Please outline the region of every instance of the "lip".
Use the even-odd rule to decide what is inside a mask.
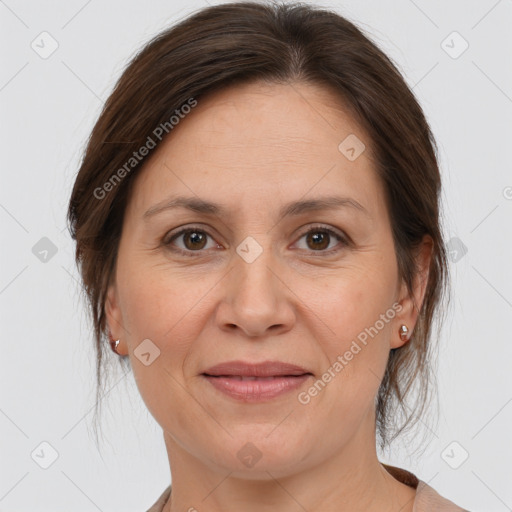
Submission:
[[[230,376],[255,377],[297,376],[312,372],[300,366],[278,361],[265,361],[257,363],[253,363],[236,360],[218,364],[206,370],[204,374],[215,376]]]
[[[296,389],[312,376],[311,372],[299,366],[277,361],[267,361],[260,363],[248,363],[241,361],[230,361],[213,366],[206,371],[202,375],[214,388],[235,399],[247,402],[257,402],[269,400]]]

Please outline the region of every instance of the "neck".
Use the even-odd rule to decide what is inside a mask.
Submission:
[[[371,428],[359,430],[355,439],[327,459],[322,459],[320,463],[308,465],[306,469],[297,472],[289,471],[284,475],[268,470],[258,474],[252,473],[247,476],[212,464],[211,460],[199,460],[166,433],[164,437],[171,467],[172,492],[163,512],[194,511],[224,512],[235,509],[247,512],[262,512],[278,510],[282,512],[295,512],[300,509],[316,512],[331,510],[342,512],[379,512],[386,510],[412,511],[415,490],[396,480],[379,462],[375,448],[375,431]],[[368,438],[368,432],[373,436]]]

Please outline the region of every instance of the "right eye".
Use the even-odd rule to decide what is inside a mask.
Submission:
[[[169,233],[164,237],[163,244],[172,251],[189,256],[193,256],[193,253],[202,252],[207,242],[207,238],[212,236],[205,231],[197,227],[187,227],[173,234],[169,237]],[[183,241],[183,247],[174,247],[174,241],[180,239]],[[220,247],[217,243],[216,247]]]

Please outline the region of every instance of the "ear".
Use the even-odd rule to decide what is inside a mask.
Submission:
[[[433,240],[429,235],[425,235],[415,253],[415,259],[418,270],[413,280],[413,297],[409,293],[405,283],[401,283],[399,301],[402,308],[396,318],[397,324],[390,343],[391,348],[398,348],[406,344],[410,338],[416,324],[418,316],[422,306],[428,281],[429,271],[433,247]],[[399,332],[399,326],[405,324],[409,331],[405,341],[401,339]]]
[[[127,355],[126,346],[124,339],[125,329],[124,331],[121,311],[119,304],[117,293],[117,288],[115,283],[111,283],[108,287],[106,300],[105,303],[105,313],[107,322],[107,326],[112,336],[113,340],[121,340],[117,349],[120,355]]]

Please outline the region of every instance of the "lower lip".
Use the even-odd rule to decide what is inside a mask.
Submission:
[[[298,376],[282,376],[264,380],[241,380],[234,377],[218,377],[203,375],[216,389],[236,399],[244,401],[253,402],[262,401],[276,397],[296,389],[302,385],[312,375],[307,374]]]

